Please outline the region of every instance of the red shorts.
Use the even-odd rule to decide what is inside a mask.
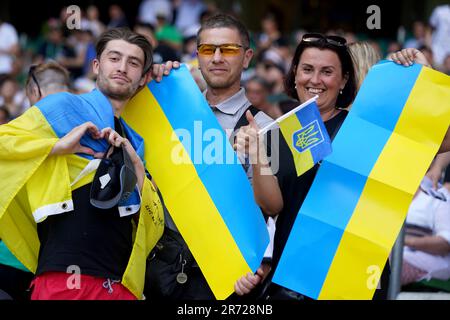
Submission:
[[[133,294],[119,282],[108,279],[95,277],[87,275],[79,275],[61,272],[46,272],[35,278],[31,283],[32,291],[31,300],[137,300]]]

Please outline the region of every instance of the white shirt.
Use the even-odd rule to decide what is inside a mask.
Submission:
[[[177,12],[177,16],[175,24],[179,31],[185,36],[187,35],[189,27],[199,25],[200,16],[205,8],[203,1],[199,0],[182,0]]]
[[[443,201],[433,197],[421,191],[412,202],[409,209],[406,222],[412,224],[428,228],[432,230],[434,236],[440,236],[450,243],[450,195],[447,189],[443,187],[437,190],[442,193],[447,197],[447,201]],[[446,280],[450,278],[450,254],[444,256],[434,255],[405,246],[403,254],[403,259],[412,265],[427,272],[424,278],[428,280],[432,278]]]
[[[15,45],[18,44],[18,37],[16,29],[12,25],[4,22],[0,24],[0,51],[9,50]],[[13,57],[8,54],[0,52],[0,74],[5,73],[9,73],[12,71]]]
[[[145,23],[149,23],[156,27],[157,22],[156,15],[163,15],[168,23],[170,23],[172,19],[172,3],[168,0],[144,0],[141,4],[139,8],[139,20]]]
[[[442,65],[446,56],[450,54],[450,5],[442,5],[436,7],[432,13],[430,20],[430,25],[435,28],[432,39],[432,48],[434,59],[436,64]]]

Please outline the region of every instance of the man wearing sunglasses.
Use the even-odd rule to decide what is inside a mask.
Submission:
[[[243,70],[247,68],[253,56],[253,51],[250,47],[249,33],[243,24],[229,15],[219,14],[211,17],[203,23],[197,34],[197,44],[199,67],[207,86],[204,95],[218,121],[233,145],[235,133],[241,127],[253,122],[257,123],[261,127],[272,121],[270,117],[253,107],[246,97],[245,90],[241,85],[241,77]],[[165,218],[166,224],[165,233],[161,242],[163,249],[152,257],[152,263],[156,266],[164,264],[170,265],[170,261],[164,261],[164,257],[170,255],[164,252],[164,247],[169,248],[176,242],[190,255],[185,261],[194,261],[188,266],[184,266],[183,272],[187,274],[187,281],[177,284],[173,290],[168,290],[157,281],[161,278],[156,268],[148,267],[149,277],[147,296],[151,299],[160,299],[164,298],[177,299],[214,299],[214,295],[210,289],[200,269],[194,260],[170,216],[166,214]],[[262,202],[258,203],[264,211],[275,212],[280,208],[274,208],[269,194]],[[251,182],[253,174],[252,166],[246,164],[244,168]],[[268,183],[278,183],[270,174]]]

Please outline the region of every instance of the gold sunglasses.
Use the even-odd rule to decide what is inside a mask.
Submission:
[[[238,44],[229,43],[227,44],[216,45],[212,44],[201,44],[197,47],[199,56],[200,55],[211,56],[215,54],[216,50],[219,49],[222,55],[225,56],[235,56],[239,54],[240,52],[240,48],[244,48],[243,46]]]

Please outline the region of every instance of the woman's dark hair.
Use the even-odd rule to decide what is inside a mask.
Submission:
[[[121,28],[113,28],[106,31],[100,36],[96,44],[96,52],[98,60],[106,47],[109,41],[116,40],[123,40],[131,44],[136,45],[143,50],[144,56],[144,61],[143,74],[147,73],[150,69],[152,65],[153,61],[153,49],[151,45],[145,37],[134,32],[128,28],[125,27]]]
[[[354,74],[354,68],[350,54],[346,45],[340,46],[335,45],[328,42],[324,39],[312,42],[301,41],[297,47],[292,61],[291,66],[285,79],[285,90],[287,95],[299,101],[299,98],[295,86],[296,86],[295,81],[296,73],[300,58],[305,49],[310,48],[316,48],[320,50],[330,50],[336,53],[341,63],[342,71],[343,76],[348,75],[348,80],[341,94],[339,94],[336,103],[336,108],[346,108],[352,103],[356,95],[356,84]]]

